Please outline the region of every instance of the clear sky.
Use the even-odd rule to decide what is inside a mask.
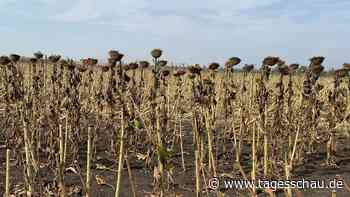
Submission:
[[[263,57],[270,55],[280,56],[288,62],[306,64],[311,56],[321,55],[326,57],[325,65],[329,67],[339,66],[345,62],[350,62],[350,0],[175,0],[37,0],[0,0],[0,55],[6,55],[16,53],[27,56],[39,50],[45,53],[58,53],[70,58],[95,57],[102,59],[107,57],[108,50],[115,49],[126,54],[126,60],[133,60],[150,59],[149,51],[154,48],[162,48],[166,58],[177,63],[195,63],[206,64],[213,61],[222,63],[231,56],[239,56],[246,63],[259,64]]]

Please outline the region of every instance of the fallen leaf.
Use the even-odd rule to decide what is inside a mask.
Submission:
[[[95,178],[98,185],[105,185],[106,183],[106,182],[103,176],[99,175],[96,175]]]
[[[70,167],[66,169],[66,172],[70,171],[76,174],[78,174],[77,170],[75,168],[71,167]]]

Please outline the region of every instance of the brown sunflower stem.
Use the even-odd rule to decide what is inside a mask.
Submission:
[[[91,195],[91,128],[89,125],[88,129],[88,133],[87,150],[87,165],[86,182],[86,197],[90,197]]]
[[[134,182],[134,178],[133,177],[131,168],[128,155],[126,150],[125,156],[125,160],[127,167],[128,172],[129,182],[131,186],[131,191],[133,195],[133,197],[134,197],[138,196],[136,195],[136,191]]]
[[[124,147],[124,134],[125,130],[124,127],[125,123],[124,116],[124,111],[122,111],[121,114],[121,123],[120,140],[119,156],[118,163],[117,181],[116,186],[115,197],[119,197],[120,195],[121,177],[123,167]]]
[[[6,151],[6,171],[5,186],[5,197],[10,197],[10,149],[7,148]]]
[[[64,146],[63,131],[61,123],[59,126],[59,153],[60,157],[59,170],[59,183],[60,193],[60,197],[65,197],[65,192],[64,175]]]
[[[26,181],[28,191],[27,194],[27,196],[31,196],[32,192],[33,192],[32,183],[32,173],[30,163],[30,154],[29,145],[28,133],[27,124],[25,120],[23,120],[24,134],[25,152],[26,166],[25,164],[26,170],[27,183]]]

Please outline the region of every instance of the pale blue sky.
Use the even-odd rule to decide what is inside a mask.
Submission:
[[[116,49],[126,54],[126,60],[143,59],[149,59],[149,51],[154,48],[160,48],[164,50],[164,57],[178,63],[197,63],[204,64],[214,61],[222,63],[231,56],[241,57],[244,63],[250,63],[259,64],[263,57],[270,55],[280,56],[290,63],[296,62],[305,64],[311,56],[322,55],[326,57],[325,66],[337,66],[350,61],[350,45],[349,41],[350,31],[350,0],[344,0],[195,0],[99,0],[0,0],[0,55],[15,53],[30,55],[34,52],[40,50],[45,53],[58,53],[71,58],[77,58],[92,56],[102,59],[106,57],[109,49]]]

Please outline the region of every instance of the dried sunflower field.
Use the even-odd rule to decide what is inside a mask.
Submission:
[[[58,55],[47,56],[38,51],[30,58],[14,54],[0,57],[0,196],[10,197],[19,196],[85,196],[89,197],[102,196],[151,196],[197,196],[247,196],[251,197],[268,196],[349,196],[350,188],[347,184],[350,180],[350,80],[349,76],[350,64],[345,63],[332,72],[325,72],[324,57],[312,57],[305,71],[296,63],[290,64],[277,57],[267,57],[261,61],[261,65],[244,64],[239,57],[231,57],[223,65],[215,62],[206,65],[168,66],[168,62],[162,58],[162,49],[153,49],[150,54],[153,61],[124,62],[122,53],[115,50],[108,51],[108,63],[101,63],[95,58],[86,58],[79,62],[62,58]],[[222,184],[214,191],[209,180],[214,177],[222,180],[261,180],[335,179],[343,181],[344,187],[338,190],[322,189],[280,188],[275,190],[255,187],[240,189],[225,188]]]

